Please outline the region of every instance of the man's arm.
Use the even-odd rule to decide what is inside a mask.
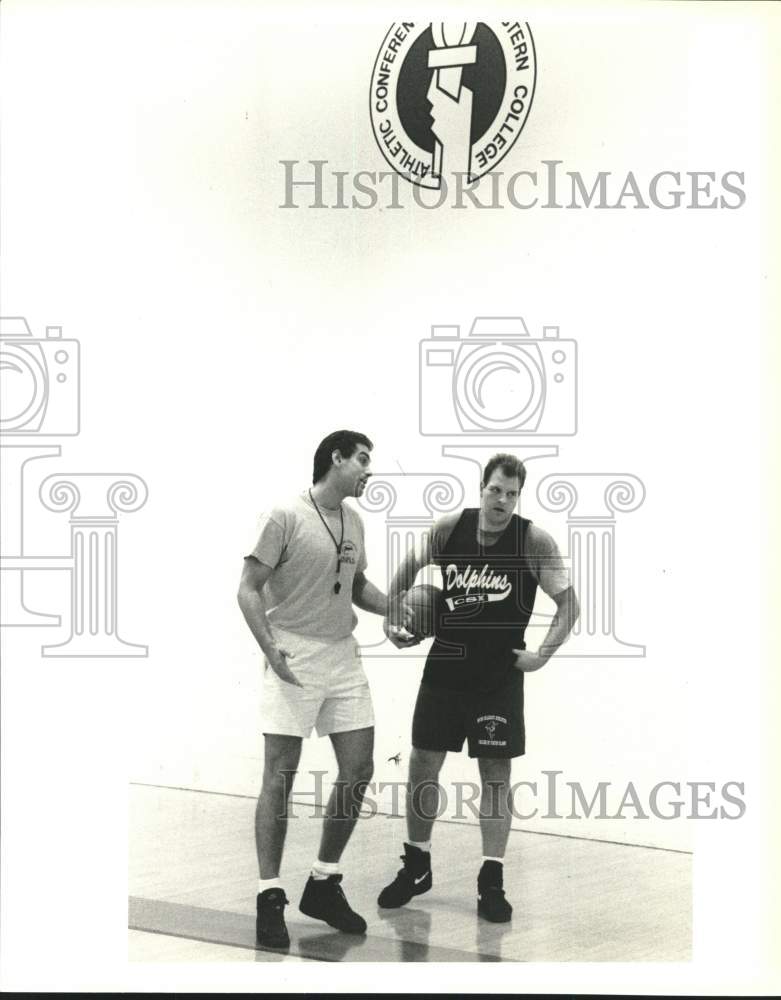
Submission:
[[[297,686],[302,686],[288,666],[287,659],[293,657],[292,653],[277,645],[267,620],[263,592],[263,587],[273,572],[273,568],[251,556],[245,559],[237,597],[240,608],[253,635],[263,651],[270,666],[281,680]]]
[[[388,593],[388,605],[396,611],[400,606],[403,594],[411,588],[419,571],[430,562],[430,541],[428,530],[423,536],[419,544],[415,546],[405,555],[391,581]]]
[[[431,549],[430,534],[427,530],[419,544],[413,547],[404,557],[390,583],[383,627],[385,634],[397,648],[405,648],[419,643],[420,639],[411,634],[414,629],[414,612],[404,604],[403,598],[414,582],[419,571],[431,561],[430,555]],[[408,634],[398,631],[404,628]]]
[[[366,578],[364,571],[355,574],[352,591],[352,602],[360,609],[385,617],[387,613],[387,596]]]
[[[360,559],[354,575],[352,589],[352,603],[357,607],[368,612],[386,617],[388,612],[388,599],[385,594],[366,577],[366,568],[365,545],[363,537],[363,522],[358,518],[362,542]]]
[[[579,616],[579,604],[572,586],[552,597],[556,605],[557,610],[545,638],[536,652],[521,650],[516,650],[516,658],[515,667],[524,672],[534,671],[544,666],[557,650],[566,640]]]
[[[365,574],[361,571],[355,575],[352,596],[353,603],[360,608],[384,617],[383,626],[384,632],[399,649],[414,644],[419,640],[405,638],[403,633],[399,634],[398,628],[390,625],[388,615],[389,606],[388,599],[379,589],[366,578]],[[414,625],[414,613],[402,605],[399,616],[407,630],[411,630]]]
[[[574,589],[568,583],[568,575],[556,543],[548,533],[536,527],[529,541],[532,551],[529,555],[541,588],[556,603],[556,613],[545,637],[536,652],[516,650],[516,668],[526,673],[543,667],[566,640],[579,616],[579,605]]]

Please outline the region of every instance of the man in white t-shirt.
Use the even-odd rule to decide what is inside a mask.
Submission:
[[[284,949],[290,942],[284,919],[285,894],[279,876],[286,830],[288,800],[304,739],[315,728],[319,736],[330,736],[338,766],[338,776],[326,808],[319,851],[299,905],[302,912],[347,933],[364,934],[367,923],[349,907],[341,887],[340,859],[355,825],[365,789],[373,773],[374,718],[369,687],[353,632],[357,619],[352,605],[385,617],[387,597],[367,579],[363,524],[357,512],[342,502],[347,497],[361,497],[369,480],[372,444],[365,435],[345,430],[332,433],[319,444],[314,457],[313,487],[264,515],[258,541],[245,561],[238,597],[242,612],[265,657],[263,700],[265,752],[263,780],[256,812],[256,841],[260,878],[257,900],[257,939],[260,944]]]

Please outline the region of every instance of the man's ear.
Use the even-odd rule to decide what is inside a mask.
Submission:
[[[339,449],[334,449],[331,454],[332,463],[336,465],[340,464],[343,458]]]

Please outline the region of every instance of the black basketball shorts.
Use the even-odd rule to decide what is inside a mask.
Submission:
[[[466,738],[468,745],[468,756],[474,758],[513,758],[525,754],[525,736],[523,706],[523,675],[514,670],[501,688],[488,692],[452,690],[421,683],[413,715],[412,744],[416,749],[436,751],[461,751]]]

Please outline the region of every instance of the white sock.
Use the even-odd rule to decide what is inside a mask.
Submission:
[[[411,846],[425,852],[431,852],[431,845],[432,841],[430,840],[423,842],[416,842],[411,840],[406,842]]]
[[[339,862],[332,863],[328,862],[324,862],[318,859],[313,865],[311,871],[311,876],[317,880],[323,880],[327,878],[331,875],[339,873]]]
[[[503,858],[495,857],[483,856],[482,859],[483,863],[490,861],[498,862],[499,864],[503,864]]]
[[[258,883],[258,892],[261,893],[269,889],[277,888],[281,888],[281,882],[279,877],[275,877],[273,878],[265,879],[259,878]]]

